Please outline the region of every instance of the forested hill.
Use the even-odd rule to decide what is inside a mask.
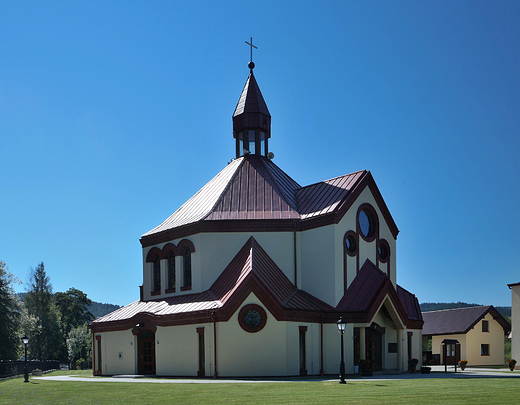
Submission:
[[[96,319],[101,317],[120,308],[120,306],[118,305],[105,303],[101,303],[93,301],[92,300],[92,305],[88,307],[88,310],[94,315]],[[23,300],[27,294],[28,293],[17,293],[19,294],[15,294],[19,297],[19,299],[23,301]]]
[[[89,311],[96,317],[94,318],[99,318],[103,316],[120,308],[120,306],[118,305],[111,304],[105,303],[101,303],[92,301],[92,305],[89,307]]]
[[[422,312],[434,311],[441,310],[459,308],[472,307],[477,306],[481,306],[481,304],[474,304],[461,302],[443,303],[421,303],[420,306]],[[493,306],[504,316],[511,318],[511,306]]]

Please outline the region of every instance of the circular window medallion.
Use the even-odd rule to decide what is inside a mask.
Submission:
[[[248,332],[253,333],[260,331],[265,326],[267,318],[266,312],[263,308],[256,304],[250,304],[243,306],[239,313],[238,318],[239,323],[242,328],[243,329]]]

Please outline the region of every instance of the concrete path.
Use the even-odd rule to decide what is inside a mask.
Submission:
[[[287,378],[256,379],[252,378],[248,379],[223,379],[219,378],[215,379],[211,378],[192,379],[186,378],[161,378],[128,375],[123,376],[103,377],[88,377],[68,375],[64,376],[50,376],[30,377],[36,380],[88,382],[108,382],[155,383],[183,383],[204,384],[227,383],[258,383],[303,382],[338,381],[338,378],[301,377]],[[396,374],[376,374],[371,377],[351,376],[347,376],[346,381],[349,382],[378,381],[408,379],[454,378],[520,378],[520,371],[510,371],[506,368],[501,369],[471,368],[454,373],[452,368],[448,373],[444,373],[444,366],[433,366],[431,374],[421,374],[420,371],[413,374],[404,373]]]

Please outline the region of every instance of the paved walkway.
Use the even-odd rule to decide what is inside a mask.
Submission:
[[[128,375],[115,376],[111,377],[88,377],[68,375],[62,376],[50,376],[32,377],[30,379],[55,381],[110,382],[153,383],[185,383],[204,384],[227,383],[256,383],[303,382],[338,381],[338,378],[320,378],[304,377],[282,378],[258,379],[253,378],[247,379],[223,379],[219,378],[215,379],[209,378],[194,379],[184,378],[158,378]],[[444,373],[444,366],[432,366],[432,373],[428,374],[422,374],[419,372],[412,374],[407,373],[393,374],[377,374],[371,377],[347,376],[346,381],[349,382],[378,381],[408,379],[451,378],[520,378],[520,371],[516,371],[512,372],[506,368],[497,369],[483,368],[467,368],[463,371],[453,372],[453,366],[448,373]]]

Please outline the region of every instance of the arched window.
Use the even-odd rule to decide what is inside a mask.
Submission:
[[[186,248],[183,253],[183,270],[182,275],[183,273],[182,287],[181,289],[182,291],[191,289],[192,281],[191,257],[191,252],[189,248]]]
[[[168,266],[168,283],[167,287],[170,293],[171,292],[175,292],[176,285],[175,270],[175,254],[172,250],[169,255],[167,260]]]
[[[160,259],[159,255],[157,255],[154,260],[153,265],[153,292],[160,292],[161,290],[161,278],[160,263]]]

